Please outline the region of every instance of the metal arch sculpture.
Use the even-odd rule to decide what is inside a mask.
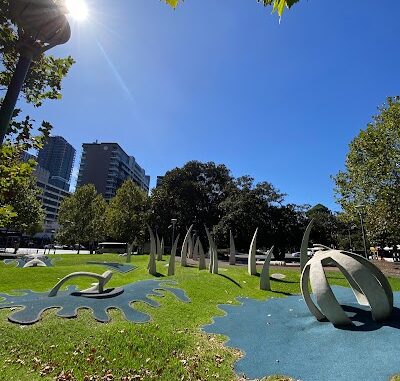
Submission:
[[[205,226],[206,233],[208,240],[209,244],[210,258],[209,272],[214,274],[218,274],[218,259],[217,248],[215,243],[207,227]]]
[[[187,265],[187,258],[189,241],[190,235],[193,228],[193,225],[191,225],[186,234],[184,239],[181,251],[181,266],[186,267]]]
[[[248,262],[248,271],[249,275],[257,275],[256,260],[256,242],[257,238],[258,228],[257,228],[252,239],[249,251]]]
[[[236,259],[235,254],[236,256],[236,251],[234,239],[231,229],[230,232],[230,247],[229,264],[231,265],[235,265],[236,263]]]
[[[199,238],[198,241],[199,245],[198,248],[198,252],[199,266],[199,270],[205,270],[206,268],[205,254],[204,251],[203,246]]]
[[[308,249],[309,239],[310,233],[314,223],[314,219],[312,219],[309,223],[307,227],[303,236],[300,252],[300,268],[302,272],[308,260]]]
[[[161,242],[158,234],[156,230],[156,257],[157,261],[160,261],[162,259],[161,254]]]
[[[193,255],[192,257],[194,261],[198,261],[199,257],[199,251],[200,237],[197,237],[195,243],[193,251]]]
[[[156,262],[156,243],[153,231],[152,230],[149,225],[147,225],[150,237],[150,248],[149,259],[148,268],[149,274],[153,275],[157,275]]]
[[[362,256],[353,253],[337,250],[327,250],[316,252],[313,258],[308,261],[301,275],[301,290],[306,304],[312,314],[320,321],[326,318],[335,326],[346,325],[353,325],[353,323],[344,311],[335,296],[327,280],[323,267],[323,265],[333,262],[340,270],[348,281],[357,300],[360,305],[369,306],[371,309],[372,318],[376,321],[382,321],[388,319],[392,313],[393,309],[393,293],[390,284],[382,272],[374,265]],[[316,305],[312,299],[308,287],[309,281],[315,297]]]
[[[262,270],[260,277],[260,289],[263,290],[267,291],[271,291],[270,278],[270,274],[269,270],[270,268],[270,264],[274,247],[273,245],[270,250],[267,252],[265,261]]]
[[[128,243],[127,246],[127,252],[126,263],[130,263],[131,261],[131,256],[133,251],[134,243],[133,241],[132,243]]]
[[[171,251],[170,258],[168,266],[168,276],[172,276],[175,275],[175,263],[176,253],[180,235],[178,234],[176,238]]]

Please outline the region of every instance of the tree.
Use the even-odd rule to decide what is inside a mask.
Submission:
[[[75,193],[64,199],[60,205],[58,220],[60,227],[56,237],[57,241],[63,244],[78,244],[78,254],[81,244],[89,245],[93,249],[93,244],[103,239],[106,235],[106,214],[107,204],[103,197],[97,193],[94,185],[90,184],[77,188]]]
[[[181,168],[176,168],[166,173],[162,185],[154,190],[151,196],[152,208],[150,216],[150,222],[152,226],[157,228],[161,235],[167,235],[169,226],[172,218],[178,219],[178,230],[183,236],[186,232],[186,229],[194,223],[194,230],[200,232],[204,232],[204,222],[210,227],[218,224],[220,217],[219,205],[226,197],[232,184],[232,178],[229,171],[225,165],[217,165],[213,162],[203,163],[196,161],[190,161]]]
[[[273,222],[272,227],[271,241],[274,246],[274,257],[279,260],[283,260],[287,252],[299,251],[301,242],[307,223],[307,219],[305,213],[305,206],[300,206],[293,204],[288,204],[272,209],[271,218]]]
[[[25,233],[33,235],[41,231],[43,226],[44,218],[44,213],[41,202],[38,198],[40,192],[36,186],[34,179],[31,176],[30,181],[26,181],[13,192],[11,200],[11,205],[16,216],[9,221],[5,226],[6,229]]]
[[[144,192],[131,180],[126,180],[117,191],[116,195],[110,202],[107,212],[107,225],[108,235],[114,239],[122,242],[139,244],[143,243],[147,219],[150,205],[148,195]]]
[[[372,243],[380,243],[399,242],[400,236],[400,97],[389,97],[385,105],[379,108],[380,113],[375,117],[365,130],[361,130],[359,134],[350,144],[349,151],[346,158],[345,170],[339,172],[334,179],[336,184],[335,192],[338,202],[342,206],[344,213],[342,218],[349,223],[359,221],[359,213],[363,214],[365,221],[367,235]]]
[[[291,8],[294,4],[298,2],[300,0],[257,0],[257,2],[262,2],[264,6],[268,6],[272,5],[273,7],[273,11],[278,13],[280,17],[281,16],[285,8]],[[166,0],[167,3],[171,6],[175,8],[179,3],[179,0]]]
[[[318,204],[311,208],[306,211],[306,215],[309,220],[314,219],[314,224],[310,236],[310,240],[314,243],[322,244],[328,246],[332,245],[336,247],[338,244],[338,235],[341,230],[341,225],[337,217],[325,206],[321,204]]]
[[[230,229],[234,233],[236,245],[243,250],[247,250],[250,243],[249,238],[253,236],[255,229],[259,227],[259,232],[257,242],[259,246],[271,245],[272,233],[272,209],[276,208],[278,204],[283,201],[283,195],[268,182],[264,182],[254,185],[254,179],[248,176],[244,176],[234,180],[232,185],[227,193],[227,197],[223,200],[219,206],[221,214],[221,218],[217,227],[216,226],[217,241],[221,242],[228,242]]]
[[[8,142],[0,148],[0,227],[5,227],[15,229],[19,227],[25,231],[36,230],[32,224],[32,216],[38,216],[37,224],[41,224],[42,220],[42,209],[40,203],[36,202],[35,198],[39,192],[33,179],[32,173],[36,166],[35,160],[30,160],[26,163],[21,161],[21,156],[24,151],[41,148],[44,140],[48,135],[49,127],[45,124],[39,128],[40,135],[35,137],[31,136],[30,132],[33,128],[31,119],[27,117],[22,122],[18,123],[13,121],[11,125],[11,132],[8,137],[14,143]],[[21,205],[27,205],[31,200],[31,207],[25,210]],[[15,114],[18,115],[18,109]]]
[[[32,174],[36,164],[33,160],[25,164],[20,158],[23,151],[40,149],[50,132],[51,126],[49,122],[42,122],[38,129],[38,136],[33,136],[32,132],[35,121],[28,116],[21,116],[21,110],[17,109],[14,113],[7,134],[5,144],[0,147],[0,227],[11,226],[14,219],[18,219],[13,226],[29,226],[28,222],[22,224],[22,218],[30,218],[26,212],[19,215],[15,203],[18,198],[20,206],[22,201],[20,197],[33,195],[26,190],[33,190],[35,186],[32,181]],[[51,56],[42,55],[32,63],[22,90],[25,101],[37,107],[41,106],[45,99],[61,99],[61,82],[68,72],[73,63],[72,57],[57,59]],[[0,91],[5,91],[11,79],[18,57],[18,28],[11,18],[9,12],[9,0],[0,0]],[[30,214],[39,216],[39,212],[36,208],[37,204],[33,202]]]

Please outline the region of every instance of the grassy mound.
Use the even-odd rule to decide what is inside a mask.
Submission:
[[[223,314],[216,305],[234,303],[236,297],[249,297],[262,299],[300,293],[298,270],[283,269],[278,271],[287,277],[282,281],[272,280],[272,292],[259,291],[259,278],[247,275],[247,268],[231,266],[220,269],[220,275],[213,275],[206,271],[199,271],[194,267],[182,268],[178,263],[176,275],[167,279],[174,279],[191,299],[191,303],[182,303],[170,294],[158,299],[163,307],[156,309],[140,303],[137,308],[152,315],[152,322],[147,324],[134,324],[126,321],[119,311],[111,311],[112,321],[108,324],[97,323],[91,316],[91,311],[80,311],[77,319],[62,319],[55,316],[54,311],[47,311],[40,322],[32,326],[18,326],[7,321],[10,310],[0,310],[0,380],[30,381],[43,380],[71,381],[156,380],[164,381],[187,380],[238,380],[233,370],[233,364],[240,356],[240,352],[223,347],[224,338],[205,334],[200,331],[201,326],[211,322],[211,317]],[[52,268],[36,268],[26,269],[10,268],[0,263],[1,280],[0,292],[10,293],[14,290],[29,289],[42,292],[50,289],[60,279],[73,271],[87,271],[102,273],[107,269],[96,265],[86,265],[87,261],[101,261],[124,262],[122,258],[115,255],[57,255],[61,260]],[[134,256],[131,262],[139,268],[127,274],[114,273],[110,286],[119,286],[139,280],[153,278],[146,273],[148,256]],[[332,284],[347,285],[342,276],[336,272],[328,275]],[[82,288],[90,287],[91,280],[75,279],[71,282]],[[166,260],[156,264],[161,277],[167,274]],[[391,278],[393,289],[400,290],[400,280]],[[271,379],[287,380],[279,377]]]

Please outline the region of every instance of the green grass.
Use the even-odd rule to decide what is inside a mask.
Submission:
[[[259,291],[259,278],[249,276],[245,267],[231,266],[220,271],[220,275],[213,275],[206,271],[199,272],[196,268],[183,268],[178,264],[175,278],[191,299],[191,303],[181,303],[171,293],[160,299],[161,307],[155,309],[141,303],[137,304],[140,310],[149,312],[153,319],[150,324],[135,324],[125,321],[119,311],[111,311],[112,321],[108,324],[97,323],[91,316],[90,311],[80,311],[77,319],[62,319],[55,316],[54,311],[47,311],[40,322],[32,326],[21,326],[9,323],[7,319],[10,310],[0,310],[0,380],[30,381],[43,380],[83,380],[87,381],[104,380],[108,381],[115,380],[220,380],[229,381],[238,379],[233,370],[233,364],[240,356],[239,351],[223,347],[224,337],[204,334],[200,330],[201,326],[211,322],[211,317],[223,314],[216,305],[226,303],[235,303],[235,298],[239,296],[263,299],[273,296],[278,297],[299,293],[299,271],[283,269],[271,271],[283,273],[287,276],[283,282],[272,281],[273,292]],[[84,264],[87,260],[122,261],[117,255],[57,255],[61,260],[52,268],[17,269],[0,264],[1,283],[0,292],[9,293],[13,290],[30,288],[35,291],[48,291],[59,279],[74,271],[90,271],[98,273],[105,271],[105,267]],[[153,278],[146,271],[148,256],[134,256],[132,262],[140,267],[127,274],[114,273],[110,286],[119,286],[143,279]],[[348,285],[339,273],[329,273],[331,284]],[[93,280],[75,279],[71,283],[87,288]],[[166,262],[157,262],[158,271],[166,275]],[[389,279],[394,289],[400,290],[400,279]],[[275,377],[267,380],[289,380],[285,378]]]

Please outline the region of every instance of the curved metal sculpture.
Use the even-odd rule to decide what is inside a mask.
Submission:
[[[231,229],[230,232],[230,249],[229,264],[231,265],[235,265],[236,263],[236,256],[235,258],[236,253],[235,242],[234,244],[234,239]]]
[[[175,262],[176,254],[179,238],[179,234],[178,234],[173,245],[171,252],[168,268],[168,276],[173,276],[175,273]]]
[[[153,231],[152,230],[149,225],[147,225],[150,237],[150,250],[149,257],[148,270],[149,274],[154,275],[154,277],[157,273],[156,264],[156,243]]]
[[[258,228],[257,228],[252,239],[249,251],[248,264],[248,273],[251,275],[257,275],[256,260],[256,242],[258,230]]]
[[[191,233],[188,238],[187,255],[188,258],[193,259],[193,255],[194,247],[193,240],[194,236],[192,237]]]
[[[200,238],[198,237],[197,236],[193,250],[193,256],[192,256],[194,261],[197,261],[199,256],[199,246]]]
[[[187,257],[188,251],[189,239],[191,232],[193,228],[193,225],[191,225],[186,234],[184,239],[181,251],[181,266],[186,267],[187,265]]]
[[[126,262],[129,263],[131,262],[131,257],[133,250],[134,244],[133,242],[129,244],[128,242],[127,247],[127,255]]]
[[[165,253],[165,247],[164,238],[162,237],[160,245],[160,260],[163,260],[163,256]]]
[[[375,321],[381,321],[389,318],[393,310],[393,293],[390,284],[382,272],[374,265],[362,256],[353,253],[337,250],[316,251],[313,258],[308,261],[302,273],[301,280],[301,290],[305,301],[311,313],[319,320],[327,319],[335,326],[354,324],[344,311],[335,296],[326,278],[323,266],[333,262],[340,270],[348,281],[357,300],[360,305],[369,306],[371,309],[372,316]],[[309,280],[316,300],[316,305],[310,295],[308,287]]]
[[[270,273],[269,275],[270,264],[272,256],[274,246],[272,246],[270,250],[267,252],[265,261],[262,270],[260,277],[260,289],[262,290],[271,291],[270,280]]]
[[[210,252],[210,264],[209,269],[210,273],[217,274],[218,274],[218,261],[217,248],[213,239],[207,227],[205,225],[205,228],[209,244]]]
[[[162,259],[161,254],[161,242],[157,232],[156,233],[156,255],[157,261],[160,261]]]
[[[46,263],[45,263],[41,260],[38,258],[34,258],[25,263],[25,266],[24,264],[23,268],[38,267],[47,267]]]
[[[205,270],[206,268],[205,254],[204,251],[203,246],[201,243],[200,239],[198,239],[198,244],[199,242],[198,248],[198,252],[199,266],[199,270]]]
[[[88,289],[81,291],[80,294],[93,294],[93,295],[106,293],[104,287],[109,281],[113,275],[112,271],[109,270],[101,274],[86,272],[75,272],[70,274],[66,276],[58,282],[48,294],[49,297],[55,297],[62,286],[66,282],[71,279],[79,277],[89,277],[97,279],[99,282],[94,286]]]
[[[314,219],[312,219],[309,223],[304,233],[301,245],[300,254],[300,268],[302,272],[308,260],[308,250],[309,238],[312,227],[314,223]]]

